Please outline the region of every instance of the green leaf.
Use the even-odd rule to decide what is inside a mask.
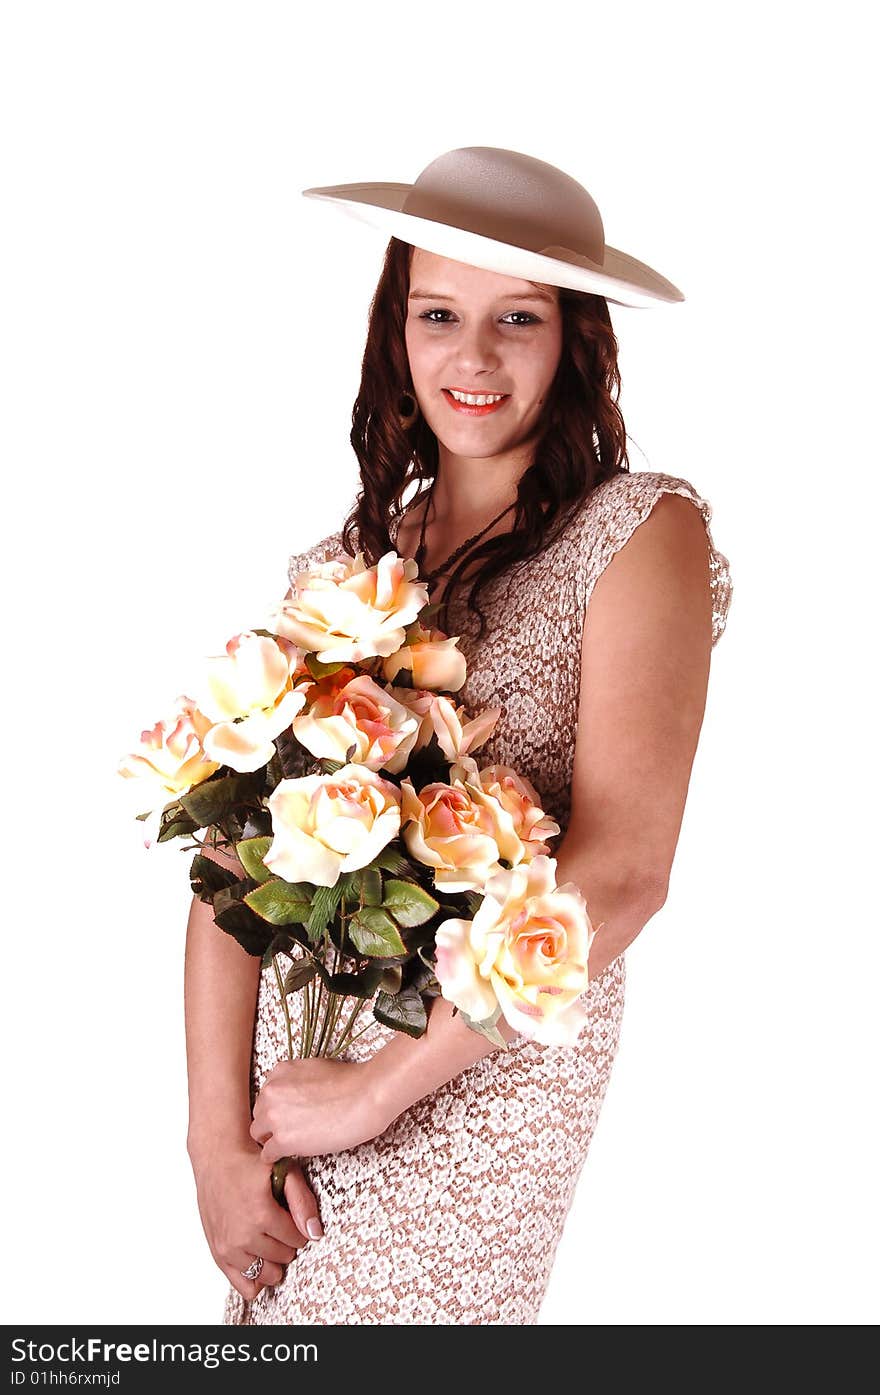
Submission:
[[[270,835],[262,837],[252,837],[236,843],[236,852],[248,876],[258,883],[262,883],[268,880],[272,875],[271,871],[262,860],[274,840]]]
[[[442,609],[441,603],[436,602],[426,604],[421,610],[418,616],[418,623],[425,629],[435,628],[433,624]]]
[[[380,983],[381,990],[386,994],[395,995],[401,990],[403,979],[403,966],[397,963],[386,967],[383,971]]]
[[[464,895],[468,915],[471,919],[474,917],[482,904],[484,898],[482,894],[472,890],[467,890]]]
[[[281,768],[282,778],[293,778],[303,774],[302,763],[305,756],[311,759],[311,754],[306,751],[293,734],[292,728],[288,727],[285,731],[279,734],[274,740],[276,751]]]
[[[332,887],[320,886],[316,888],[312,900],[312,911],[307,923],[308,933],[313,942],[318,938],[334,915],[342,897],[342,886],[338,880]]]
[[[262,775],[261,771],[254,774],[238,774],[217,778],[212,777],[181,797],[180,803],[197,827],[203,827],[219,821],[232,804],[255,797]]]
[[[239,882],[235,886],[223,889],[214,897],[214,919],[219,928],[232,936],[249,955],[260,957],[264,955],[272,939],[271,929],[240,899],[240,890],[246,883]]]
[[[393,875],[398,875],[403,872],[408,871],[412,868],[412,864],[407,857],[392,846],[386,846],[373,860],[369,867],[377,868],[387,871]]]
[[[420,926],[432,918],[439,909],[439,902],[432,897],[420,886],[406,881],[391,879],[386,882],[383,906],[392,912],[395,919],[399,925],[406,928]]]
[[[440,994],[441,990],[436,974],[435,964],[430,960],[425,958],[422,950],[418,949],[413,957],[406,966],[405,979],[406,986],[415,989],[421,993],[435,997]]]
[[[360,896],[360,890],[362,871],[355,871],[341,874],[337,884],[341,890],[341,896],[348,900],[359,900]]]
[[[373,996],[384,972],[382,964],[372,963],[358,973],[340,972],[330,975],[329,986],[332,992],[343,995],[356,997],[367,1000]]]
[[[202,900],[212,900],[215,893],[240,881],[234,872],[202,854],[197,854],[192,861],[189,874],[193,893]]]
[[[157,843],[163,843],[177,837],[186,837],[192,834],[197,826],[194,821],[184,815],[166,823],[162,823],[156,839]]]
[[[381,873],[377,868],[370,867],[363,870],[360,876],[360,894],[363,898],[364,904],[368,906],[377,906],[382,904],[383,898],[383,883]]]
[[[508,1051],[510,1046],[498,1029],[496,1025],[501,1016],[501,1009],[500,1004],[490,1017],[481,1021],[477,1021],[471,1018],[462,1010],[458,1007],[456,1010],[469,1027],[483,1035],[490,1041]]]
[[[295,884],[274,878],[259,886],[244,897],[246,904],[261,918],[273,925],[307,924],[311,913],[314,890],[309,883]]]
[[[357,950],[366,957],[393,957],[407,953],[396,924],[387,913],[379,907],[364,907],[348,922],[348,933]]]
[[[281,953],[291,956],[294,942],[293,934],[286,930],[282,929],[276,931],[263,957],[263,967],[271,967],[272,961],[275,955]]]
[[[294,961],[284,978],[283,989],[285,996],[300,990],[306,986],[317,974],[317,966],[312,958],[304,957]]]
[[[393,996],[380,990],[373,1005],[373,1015],[380,1022],[416,1038],[423,1035],[427,1027],[427,1013],[420,995],[414,990],[405,990]]]
[[[324,774],[336,774],[343,766],[343,762],[326,758],[321,761],[322,770]]]
[[[328,663],[324,663],[317,659],[316,654],[307,654],[304,660],[306,666],[313,677],[317,680],[337,672],[347,665],[342,661]]]
[[[258,811],[252,811],[248,816],[245,822],[243,832],[243,840],[272,835],[272,827],[271,816],[266,808]]]
[[[413,753],[407,762],[406,774],[417,792],[421,791],[426,785],[436,783],[447,783],[450,767],[450,762],[443,752],[434,733],[428,745]]]

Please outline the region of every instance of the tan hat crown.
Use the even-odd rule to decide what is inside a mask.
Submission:
[[[492,147],[474,146],[446,152],[433,161],[419,175],[403,203],[401,212],[457,227],[543,255],[558,256],[566,250],[601,268],[604,264],[605,246],[604,225],[597,205],[587,190],[565,172],[542,160],[516,152]]]
[[[432,161],[411,184],[377,181],[311,187],[302,191],[305,197],[329,201],[362,222],[431,253],[497,273],[595,294],[619,304],[639,307],[684,300],[682,292],[654,268],[606,242],[603,220],[592,196],[581,184],[556,166],[524,153],[496,147],[474,146],[449,150]]]

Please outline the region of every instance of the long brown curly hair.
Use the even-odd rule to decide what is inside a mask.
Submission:
[[[615,399],[619,394],[618,346],[605,297],[559,288],[563,327],[561,357],[544,410],[533,462],[519,479],[512,531],[481,541],[466,553],[448,578],[440,622],[443,629],[449,599],[475,561],[481,562],[471,580],[468,603],[478,616],[481,635],[486,622],[478,599],[491,580],[515,564],[539,554],[560,534],[576,509],[597,485],[629,468],[624,420]],[[391,528],[406,510],[402,499],[413,481],[431,482],[437,473],[439,458],[437,438],[420,413],[408,430],[400,423],[401,396],[413,393],[405,339],[412,245],[392,237],[386,251],[382,271],[371,303],[359,391],[353,407],[350,440],[360,465],[361,489],[343,527],[343,544],[350,554],[361,551],[370,566],[393,547]]]

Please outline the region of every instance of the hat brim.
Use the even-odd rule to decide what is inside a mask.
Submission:
[[[685,300],[683,293],[654,269],[623,252],[606,245],[604,262],[601,268],[580,257],[576,262],[524,249],[470,231],[403,212],[401,207],[413,186],[402,184],[364,183],[310,188],[302,191],[304,197],[331,203],[353,218],[391,236],[441,256],[497,273],[603,296],[614,303],[633,308],[647,308],[658,303],[673,303]]]

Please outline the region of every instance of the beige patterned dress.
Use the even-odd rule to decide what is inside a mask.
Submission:
[[[591,983],[585,995],[591,1019],[575,1046],[547,1048],[518,1036],[507,1052],[494,1052],[403,1112],[383,1135],[355,1148],[306,1160],[305,1171],[318,1203],[326,1236],[302,1249],[279,1283],[248,1303],[230,1287],[223,1320],[230,1324],[536,1324],[557,1247],[607,1087],[619,1037],[624,998],[625,960],[620,955]],[[460,700],[470,712],[501,705],[502,715],[479,761],[510,764],[530,779],[561,828],[558,847],[568,826],[584,615],[595,581],[664,491],[684,495],[700,508],[706,526],[713,593],[713,646],[724,630],[732,589],[727,559],[714,546],[709,526],[713,510],[688,481],[657,472],[625,472],[598,486],[550,549],[494,581],[483,602],[488,627],[478,647],[472,641],[476,623],[458,594],[449,608],[469,668]],[[252,1072],[255,1091],[287,1048],[275,977],[265,969],[260,984]],[[349,1059],[365,1060],[396,1034],[375,1020],[349,1050]],[[343,552],[337,533],[289,562],[291,577],[308,565]],[[289,1000],[296,1027],[299,996]]]

